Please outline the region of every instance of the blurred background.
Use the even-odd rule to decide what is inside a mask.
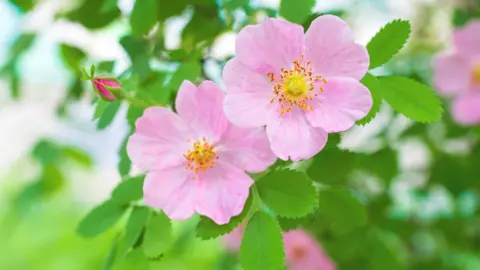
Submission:
[[[108,104],[98,101],[89,83],[78,80],[78,67],[97,65],[97,73],[114,74],[125,80],[125,90],[142,88],[160,104],[170,104],[182,79],[211,79],[221,84],[221,70],[226,60],[233,56],[236,33],[245,25],[258,22],[269,16],[278,16],[280,0],[191,0],[70,0],[0,0],[0,269],[19,270],[109,269],[109,252],[125,222],[94,238],[83,238],[77,235],[76,227],[88,210],[108,198],[116,185],[128,174],[136,175],[126,155],[124,143],[138,112],[119,102]],[[426,125],[415,123],[396,113],[385,103],[373,122],[329,139],[352,152],[324,151],[330,169],[323,172],[332,184],[351,188],[368,213],[368,224],[343,235],[332,234],[321,223],[306,226],[318,239],[339,269],[480,269],[480,214],[479,210],[480,164],[479,130],[475,127],[460,127],[451,121],[448,108],[449,100],[445,100],[444,121]],[[470,0],[317,0],[309,18],[303,20],[305,28],[318,15],[328,13],[340,16],[350,23],[360,44],[365,44],[386,23],[397,18],[410,19],[413,31],[409,43],[388,65],[373,72],[377,74],[397,74],[410,77],[431,85],[431,58],[449,47],[452,30],[480,16],[480,1]],[[196,219],[174,225],[175,243],[170,256],[150,263],[150,269],[240,269],[236,256],[225,250],[220,239],[204,241],[195,238]],[[366,231],[372,228],[379,231],[381,246],[367,255],[364,250]],[[153,2],[159,9],[152,13],[148,3]],[[138,266],[123,269],[142,269]]]

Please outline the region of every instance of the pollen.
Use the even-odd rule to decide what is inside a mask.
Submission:
[[[313,74],[311,62],[305,60],[303,54],[300,59],[293,61],[293,67],[289,69],[281,68],[279,75],[277,78],[273,72],[266,74],[270,81],[274,83],[273,91],[274,96],[270,101],[270,103],[280,102],[280,115],[291,111],[295,106],[305,111],[313,111],[314,109],[312,102],[313,98],[323,91],[323,87],[318,85],[323,83],[323,85],[327,83],[326,79],[321,76]]]
[[[476,65],[473,70],[472,74],[473,82],[477,84],[480,84],[480,63]]]
[[[218,158],[218,156],[215,151],[214,146],[207,141],[204,136],[202,139],[194,142],[190,150],[184,156],[187,161],[185,168],[190,171],[194,172],[197,176],[199,178],[198,174],[207,170],[214,167],[215,163]]]

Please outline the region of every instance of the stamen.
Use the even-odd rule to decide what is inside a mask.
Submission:
[[[213,168],[218,157],[214,149],[214,145],[208,142],[205,137],[201,137],[203,138],[194,142],[189,152],[183,155],[187,161],[185,168],[195,173],[194,179],[199,179],[199,173],[204,172],[211,168]],[[189,142],[192,140],[188,139],[187,141]]]
[[[313,111],[314,108],[311,102],[318,94],[323,92],[323,87],[320,85],[317,92],[314,85],[321,82],[324,84],[328,83],[324,77],[318,75],[314,76],[310,61],[305,62],[304,55],[300,55],[300,60],[293,61],[293,67],[289,69],[280,68],[279,81],[274,85],[273,90],[275,96],[270,100],[270,104],[276,101],[280,102],[280,115],[287,113],[292,111],[295,106],[305,111]],[[275,82],[275,77],[274,73],[270,72],[267,75],[271,82]]]

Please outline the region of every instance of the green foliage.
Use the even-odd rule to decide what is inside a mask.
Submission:
[[[10,0],[8,1],[12,3],[21,9],[24,13],[31,11],[35,5],[36,0]]]
[[[410,79],[402,77],[391,76],[387,77],[381,77],[379,80],[383,90],[383,94],[385,101],[389,104],[399,113],[413,120],[424,123],[427,122],[434,122],[440,120],[443,112],[440,99],[438,98],[433,89],[425,85]]]
[[[368,269],[377,270],[383,270],[388,264],[388,269],[397,270],[406,269],[406,251],[399,238],[393,234],[385,231],[373,230],[370,234],[368,245],[370,251],[367,256],[369,265]]]
[[[308,177],[302,172],[286,170],[272,172],[263,177],[255,183],[262,201],[272,210],[277,214],[284,217],[292,218],[296,218],[305,216],[312,212],[317,205],[318,201],[317,191]]]
[[[90,211],[83,219],[80,223],[77,228],[77,233],[84,237],[94,237],[104,232],[113,226],[123,215],[127,208],[127,205],[121,205],[111,200],[107,200]]]
[[[259,269],[266,270],[277,270],[283,268],[285,255],[284,254],[284,246],[280,227],[276,221],[268,215],[262,212],[257,212],[250,220],[244,234],[240,249],[240,260],[243,270],[255,270]]]
[[[345,234],[359,227],[365,226],[367,221],[367,215],[365,207],[347,190],[336,188],[326,188],[319,191],[319,204],[317,212],[320,215],[320,219],[328,223],[329,227],[334,234]]]
[[[315,212],[300,218],[295,218],[297,219],[290,218],[278,217],[277,219],[283,231],[288,231],[307,226],[311,224],[314,221],[315,217]]]
[[[358,167],[368,172],[369,172],[383,180],[388,184],[398,173],[398,157],[396,152],[392,148],[386,147],[374,153],[370,154],[357,154],[357,163]]]
[[[337,148],[332,147],[332,148],[325,149],[315,156],[313,157],[313,161],[309,168],[308,168],[306,172],[309,177],[313,180],[320,183],[325,184],[333,184],[338,185],[343,183],[348,180],[348,176],[353,170],[355,166],[356,158],[355,154],[347,151],[341,150]]]
[[[302,24],[309,16],[315,4],[315,0],[281,0],[280,7],[279,11],[281,16],[290,21],[295,23]]]
[[[140,36],[147,34],[157,22],[157,0],[136,0],[130,17],[130,23],[133,35]]]
[[[77,22],[90,29],[96,29],[101,28],[106,26],[118,18],[120,14],[120,10],[117,8],[110,8],[106,10],[102,8],[106,5],[106,2],[111,0],[85,0],[81,6],[65,15],[67,19]]]
[[[380,110],[382,103],[383,99],[381,86],[377,78],[372,75],[368,73],[367,73],[363,79],[361,81],[370,91],[372,98],[373,101],[372,106],[368,114],[362,119],[357,121],[356,124],[362,126],[367,124],[373,120],[376,116],[376,115]]]
[[[147,225],[142,246],[144,251],[145,255],[150,258],[155,258],[161,255],[171,247],[172,242],[173,238],[172,231],[172,226],[170,221],[167,216],[163,213],[155,213],[150,219]]]
[[[226,234],[234,230],[238,226],[239,226],[246,216],[249,211],[252,204],[252,196],[249,196],[245,204],[244,208],[240,214],[232,218],[229,223],[222,225],[217,224],[208,217],[202,216],[197,226],[196,231],[197,237],[202,238],[200,239],[206,240],[218,237]]]
[[[134,246],[140,237],[148,220],[150,216],[150,211],[147,207],[143,207],[135,206],[132,210],[125,229],[124,244],[127,249]]]
[[[143,192],[143,185],[145,177],[144,175],[139,176],[128,178],[119,183],[116,188],[112,192],[111,199],[116,202],[120,204],[128,204],[129,202],[138,200],[142,198]]]
[[[121,102],[117,100],[108,104],[101,115],[100,116],[97,123],[97,128],[101,130],[104,129],[110,125],[115,117],[115,116],[119,109],[121,104]]]
[[[60,52],[62,59],[66,65],[69,69],[76,73],[78,73],[83,61],[85,60],[86,56],[85,51],[84,53],[81,49],[65,44],[60,44]]]
[[[180,65],[173,75],[168,85],[169,88],[175,91],[177,91],[184,80],[188,80],[195,83],[196,79],[200,75],[201,71],[201,66],[199,62],[185,62]]]
[[[370,69],[378,67],[384,64],[388,61],[403,48],[409,37],[411,32],[411,27],[409,21],[401,20],[394,20],[383,27],[372,39],[368,44],[367,48],[370,58]]]

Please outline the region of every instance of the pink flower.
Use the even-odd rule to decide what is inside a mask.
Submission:
[[[334,264],[318,243],[312,236],[305,232],[300,230],[285,232],[283,236],[285,246],[286,260],[290,270],[333,270],[336,268]]]
[[[325,252],[323,250],[317,241],[308,233],[302,230],[293,230],[295,231],[283,232],[283,239],[285,248],[286,262],[289,270],[334,270],[336,269],[335,265]],[[239,251],[243,235],[244,227],[241,225],[233,231],[223,237],[223,242],[227,249],[233,252],[237,252]]]
[[[434,62],[434,79],[437,90],[442,94],[446,96],[454,96],[455,98],[452,104],[452,115],[454,120],[460,124],[465,125],[472,125],[480,123],[480,31],[480,20],[472,21],[463,28],[455,30],[453,34],[453,50],[439,55]]]
[[[223,77],[228,91],[224,106],[227,118],[235,124],[246,127],[254,127],[265,126],[272,150],[281,159],[286,160],[290,157],[294,161],[309,158],[321,151],[327,142],[328,133],[345,131],[352,127],[356,121],[364,117],[370,110],[372,103],[371,92],[358,81],[367,73],[369,66],[369,56],[365,47],[355,43],[350,29],[346,22],[335,16],[325,15],[314,20],[305,35],[302,26],[277,19],[268,19],[261,24],[245,27],[239,34],[236,40],[236,57],[229,61],[224,68]]]
[[[136,121],[136,132],[128,139],[127,150],[132,162],[141,169],[148,172],[144,184],[144,200],[147,205],[163,210],[170,218],[181,221],[190,217],[196,212],[210,218],[218,224],[228,223],[231,217],[241,213],[253,181],[244,171],[258,173],[269,167],[277,159],[270,150],[265,132],[262,128],[240,128],[229,123],[226,119],[222,110],[224,94],[213,82],[205,81],[198,87],[185,80],[181,86],[176,99],[177,114],[166,108],[160,107],[152,107],[145,110],[144,115]]]
[[[116,98],[120,98],[122,87],[121,85],[115,78],[111,77],[97,77],[92,79],[93,88],[101,98],[107,101],[112,101],[116,99]]]

